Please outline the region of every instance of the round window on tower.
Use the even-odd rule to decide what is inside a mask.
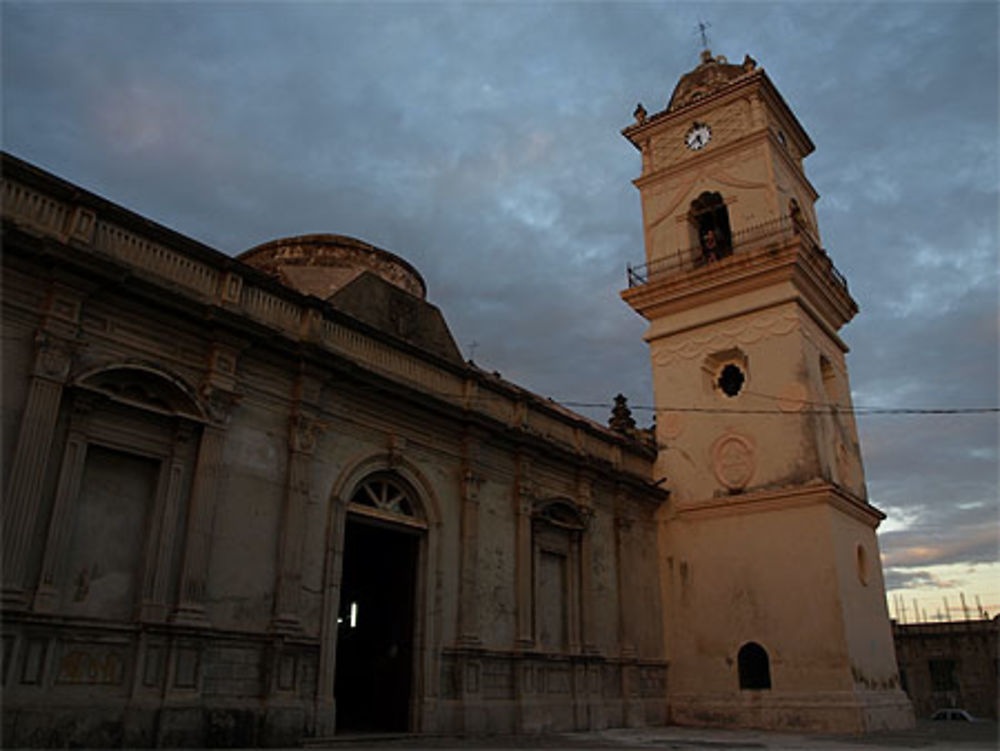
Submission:
[[[737,396],[741,391],[746,379],[744,372],[737,364],[729,363],[723,367],[716,381],[717,386],[726,396],[731,398]]]

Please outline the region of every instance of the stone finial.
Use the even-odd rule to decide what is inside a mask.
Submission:
[[[638,125],[641,125],[645,123],[647,119],[647,111],[640,101],[635,109],[633,114]]]
[[[614,397],[614,404],[609,422],[609,427],[617,432],[625,434],[635,430],[636,424],[627,403],[627,398],[620,393]]]
[[[743,69],[748,72],[754,70],[757,66],[757,61],[748,54],[746,54],[744,60],[742,64]]]

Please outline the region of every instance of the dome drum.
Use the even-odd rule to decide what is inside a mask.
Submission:
[[[313,234],[279,239],[254,247],[238,256],[239,260],[279,279],[299,292],[327,299],[366,271],[370,272],[410,294],[421,299],[426,299],[426,284],[415,268],[397,255],[351,237],[331,234]]]

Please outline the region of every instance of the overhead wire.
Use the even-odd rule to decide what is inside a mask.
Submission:
[[[1000,407],[946,408],[905,408],[847,407],[835,405],[802,409],[742,409],[718,407],[702,407],[630,405],[628,409],[657,412],[674,412],[720,414],[792,415],[813,414],[852,414],[856,416],[881,415],[963,415],[1000,413]],[[556,401],[563,406],[574,408],[611,408],[613,405],[603,402]]]
[[[657,406],[641,404],[628,406],[629,410],[658,413],[689,413],[702,414],[795,416],[808,415],[852,415],[857,417],[874,416],[968,416],[1000,413],[1000,407],[900,407],[848,406],[748,391],[743,391],[746,395],[769,399],[793,405],[787,408],[755,408],[682,406],[678,405]],[[613,402],[594,402],[556,399],[527,392],[532,396],[567,409],[613,409]],[[492,400],[492,395],[479,393],[460,393],[427,389],[421,389],[426,393],[450,400],[476,403]]]

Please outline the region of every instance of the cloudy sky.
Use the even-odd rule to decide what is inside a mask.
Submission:
[[[638,100],[652,113],[664,107],[679,76],[699,62],[698,20],[706,20],[713,51],[738,62],[748,52],[765,68],[818,146],[805,168],[821,197],[817,207],[824,244],[851,286],[862,312],[845,330],[856,405],[872,407],[990,407],[998,404],[998,10],[995,2],[967,3],[365,3],[7,3],[2,11],[2,148],[230,255],[275,237],[314,232],[346,233],[398,253],[419,268],[466,356],[545,396],[568,402],[605,402],[622,390],[638,408],[653,401],[643,321],[619,299],[626,263],[643,261],[639,199],[630,181],[639,174],[639,156],[620,134]],[[951,416],[872,416],[859,419],[871,500],[890,514],[880,533],[892,613],[901,594],[932,618],[964,594],[999,613],[997,415]],[[607,410],[582,410],[603,422]]]

